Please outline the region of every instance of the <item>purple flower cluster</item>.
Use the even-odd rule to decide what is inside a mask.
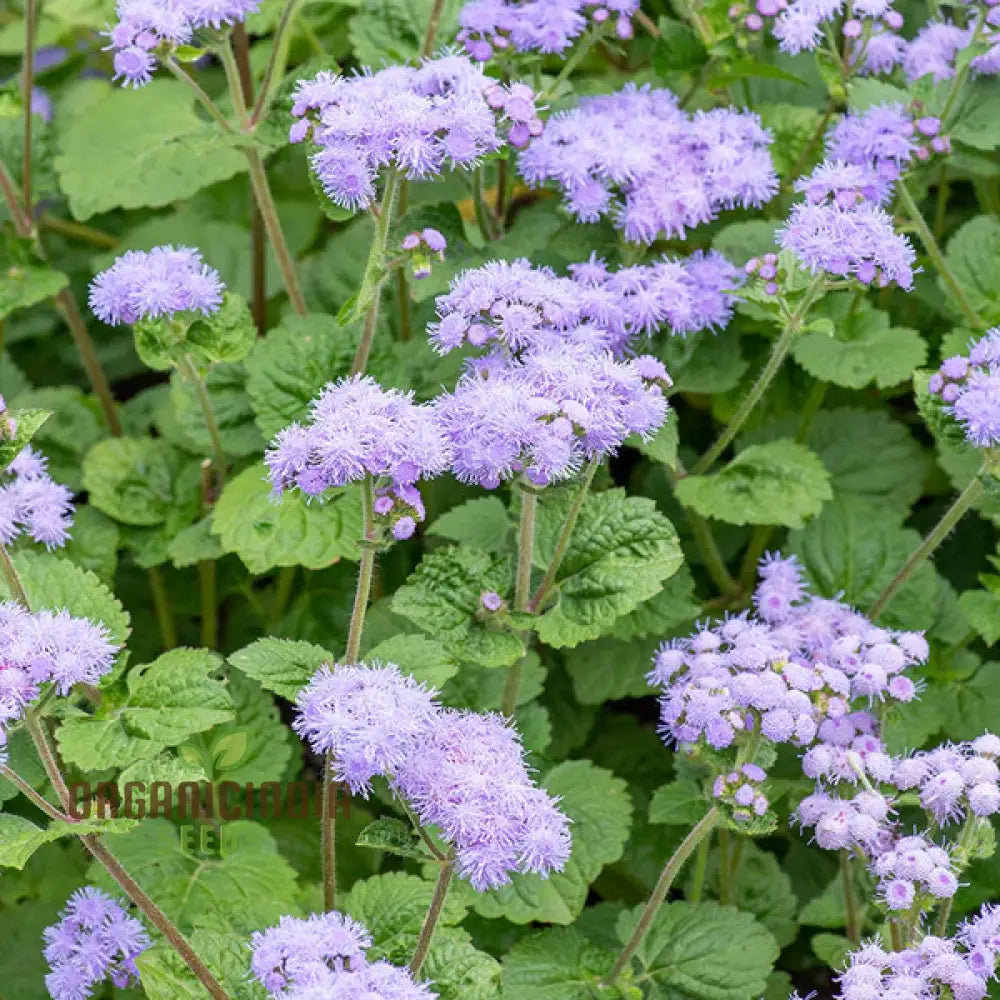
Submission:
[[[117,649],[110,641],[106,630],[82,618],[74,618],[65,610],[54,612],[47,610],[31,613],[13,602],[0,603],[0,744],[5,743],[4,728],[22,716],[27,705],[39,695],[41,685],[51,682],[62,696],[78,683],[95,684],[111,668]]]
[[[898,762],[892,781],[899,790],[917,789],[922,807],[940,827],[963,820],[969,815],[987,817],[1000,813],[1000,769],[995,761],[1000,755],[1000,739],[992,734],[985,734],[971,743],[941,746],[929,752],[916,754]]]
[[[242,21],[259,7],[259,0],[117,0],[117,24],[107,32],[110,44],[106,47],[114,52],[114,79],[138,88],[149,82],[156,64],[156,54],[169,51],[178,46],[193,43],[195,31],[206,28],[219,29]]]
[[[740,766],[737,770],[717,776],[713,784],[713,798],[727,806],[737,821],[747,821],[765,815],[769,806],[769,802],[761,787],[767,776],[765,771],[756,764],[747,763]]]
[[[53,481],[47,473],[47,459],[27,445],[7,467],[0,490],[0,544],[9,545],[23,533],[50,549],[64,545],[68,538],[73,516],[72,494],[68,488]],[[0,408],[4,404],[0,397]]]
[[[294,143],[309,138],[316,148],[309,158],[313,170],[327,195],[338,205],[351,210],[370,207],[375,198],[379,171],[391,166],[412,179],[427,179],[450,167],[470,169],[478,165],[485,155],[501,148],[505,137],[512,144],[520,146],[542,131],[532,90],[524,85],[501,86],[486,76],[476,65],[460,55],[446,55],[417,66],[394,66],[349,77],[323,71],[313,79],[300,81],[294,93],[292,112],[297,119],[289,136]]]
[[[623,267],[613,271],[595,254],[586,262],[569,265],[570,277],[560,277],[550,268],[532,266],[527,260],[497,261],[461,273],[453,280],[447,293],[437,298],[438,321],[427,328],[432,344],[443,354],[466,343],[479,347],[498,342],[514,355],[541,346],[575,342],[599,350],[611,350],[617,357],[627,353],[635,340],[665,325],[678,335],[725,326],[731,317],[734,299],[725,293],[740,286],[742,275],[722,254],[712,251],[707,254],[698,252],[682,260],[663,258],[651,264]]]
[[[935,844],[922,834],[900,838],[891,849],[876,856],[871,869],[879,880],[881,895],[887,909],[894,911],[908,910],[919,893],[924,893],[936,899],[951,899],[958,888],[958,880],[952,869],[952,860],[947,850]]]
[[[961,425],[968,441],[977,448],[992,448],[1000,445],[1000,327],[995,327],[971,345],[968,357],[959,355],[944,360],[939,370],[931,377],[928,387],[929,393],[940,400],[947,410]]]
[[[434,694],[392,665],[371,664],[366,666],[339,664],[321,668],[297,697],[298,713],[293,728],[318,754],[333,753],[337,780],[346,782],[353,793],[368,794],[373,776],[394,773],[408,757],[418,749],[419,742],[438,710]]]
[[[366,954],[371,945],[371,938],[365,927],[351,918],[336,911],[313,915],[303,919],[286,916],[281,918],[278,925],[253,934],[251,940],[252,955],[251,970],[254,976],[273,997],[283,1000],[320,1000],[331,997],[360,998],[367,1000],[432,1000],[436,995],[425,986],[414,981],[408,970],[396,967],[384,961],[370,961]]]
[[[205,264],[199,251],[192,247],[155,246],[151,251],[129,251],[119,257],[112,266],[96,276],[90,286],[89,303],[94,314],[109,325],[132,324],[141,319],[168,317],[181,312],[199,312],[206,315],[216,311],[221,304],[224,287],[217,271]]]
[[[558,810],[556,801],[533,783],[516,730],[502,717],[440,708],[434,693],[400,673],[395,666],[338,665],[322,668],[299,696],[295,728],[317,752],[333,754],[338,778],[349,782],[353,791],[368,795],[373,776],[387,775],[395,792],[410,804],[422,824],[436,827],[455,850],[457,869],[478,891],[507,884],[513,870],[545,874],[564,867],[571,847],[567,818]]]
[[[524,751],[515,728],[501,715],[441,710],[423,736],[418,751],[411,755],[393,776],[393,788],[410,803],[422,824],[437,827],[455,850],[457,871],[478,891],[508,885],[511,871],[535,872],[545,876],[564,867],[572,850],[568,818],[557,808],[557,801],[535,785],[524,761]]]
[[[275,493],[295,487],[311,497],[372,475],[377,481],[376,514],[391,519],[398,538],[412,534],[416,519],[423,520],[424,508],[416,481],[438,475],[449,466],[450,447],[439,425],[435,407],[413,403],[412,392],[382,389],[372,377],[358,375],[329,384],[311,405],[308,424],[293,423],[279,433],[264,457]]]
[[[447,242],[445,238],[438,230],[428,227],[419,232],[415,231],[408,233],[401,242],[401,247],[407,254],[412,264],[414,278],[419,280],[428,277],[432,270],[432,255],[436,256],[440,261],[444,261]]]
[[[976,32],[976,19],[981,17],[985,19],[979,28],[981,38],[989,47],[971,59],[972,72],[985,75],[995,75],[1000,72],[1000,24],[1000,8],[994,3],[987,3],[985,13],[975,11],[967,24],[962,26],[946,21],[932,21],[924,26],[910,42],[901,42],[899,59],[908,80],[912,82],[929,75],[936,83],[955,76],[960,55],[972,45]]]
[[[684,113],[673,92],[629,85],[617,93],[585,98],[573,109],[556,114],[547,122],[545,134],[520,155],[520,173],[534,187],[553,180],[562,190],[569,210],[579,221],[593,222],[608,215],[629,241],[648,244],[660,237],[684,236],[687,230],[715,218],[721,210],[739,206],[759,207],[777,193],[778,181],[768,150],[771,138],[754,114],[727,109]]]
[[[632,38],[632,17],[639,8],[638,0],[469,0],[459,12],[459,40],[473,59],[484,62],[490,59],[496,50],[504,51],[511,47],[518,52],[563,53],[583,33],[589,24],[599,26],[613,24],[618,39]]]
[[[985,905],[974,918],[963,923],[953,939],[927,934],[918,944],[900,951],[885,951],[877,942],[868,942],[849,955],[847,968],[838,978],[840,989],[836,1000],[907,1000],[948,995],[958,1000],[983,1000],[989,989],[989,980],[994,977],[997,956],[1000,952],[1000,909]]]
[[[841,26],[843,41],[843,52],[841,56],[848,71],[865,65],[870,36],[897,30],[903,25],[903,17],[893,9],[890,0],[863,0],[849,4],[842,0],[791,0],[790,4],[763,0],[757,4],[757,18],[746,25],[754,31],[764,27],[764,17],[773,17],[772,30],[783,51],[793,54],[816,49],[824,36],[824,32],[848,9],[850,13]]]
[[[53,1000],[84,1000],[92,995],[96,985],[109,977],[119,990],[139,982],[139,975],[134,961],[151,943],[141,923],[130,916],[116,900],[96,888],[86,887],[73,893],[61,914],[59,922],[46,928],[42,934],[45,945],[43,954],[51,969],[45,977],[46,986]]]
[[[631,433],[648,439],[665,421],[668,407],[661,386],[670,386],[670,379],[660,362],[646,355],[626,362],[616,361],[610,353],[597,353],[571,342],[560,349],[541,348],[514,362],[493,354],[470,362],[453,392],[439,397],[434,404],[438,422],[452,450],[452,471],[459,480],[492,489],[521,472],[538,487],[573,476],[589,458],[613,453]]]
[[[891,799],[875,791],[865,790],[850,797],[832,794],[821,788],[802,799],[794,816],[804,828],[813,828],[815,842],[824,850],[840,850],[858,847],[870,857],[886,850],[892,843],[893,832],[889,824],[892,805]]]

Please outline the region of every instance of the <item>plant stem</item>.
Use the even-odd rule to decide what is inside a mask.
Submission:
[[[187,71],[170,56],[161,61],[172,75],[192,91],[202,106],[219,126],[227,133],[231,134],[236,131],[233,126],[226,118],[216,104]]]
[[[433,0],[433,2],[426,31],[421,48],[420,53],[421,58],[427,58],[432,54],[439,28],[444,4],[444,0]]]
[[[956,74],[953,80],[947,97],[939,117],[943,132],[960,93],[970,73],[972,60],[968,60]],[[985,22],[985,14],[977,15],[972,37],[967,44],[967,48],[972,48],[981,40]]]
[[[592,27],[577,44],[575,50],[564,63],[562,69],[552,83],[536,100],[539,105],[544,103],[556,94],[564,82],[589,53],[591,49],[600,36],[602,30],[598,27]]]
[[[38,220],[41,228],[53,231],[69,238],[80,240],[105,249],[115,249],[119,244],[119,240],[114,236],[96,228],[54,216],[48,213],[43,213]]]
[[[634,929],[613,967],[603,981],[604,985],[614,985],[644,939],[658,911],[674,881],[687,859],[704,838],[709,835],[719,819],[719,810],[713,806],[699,822],[692,828],[667,862],[662,871],[651,896]]]
[[[725,885],[725,895],[724,902],[729,902],[733,898],[737,884],[745,841],[742,836],[737,835],[727,868],[727,877]]]
[[[62,821],[72,821],[50,803],[22,777],[8,766],[2,766],[0,770],[0,774],[12,783],[38,808],[50,818]]]
[[[31,183],[32,174],[31,150],[33,117],[31,108],[34,79],[34,53],[37,22],[36,0],[25,0],[24,14],[25,34],[25,47],[22,79],[24,112],[23,117],[23,150],[21,183],[25,218],[33,229],[33,209]]]
[[[255,106],[250,117],[250,128],[255,128],[268,112],[277,74],[279,62],[283,64],[287,47],[287,33],[294,19],[301,0],[286,0],[273,37],[271,51]]]
[[[405,269],[401,267],[396,270],[396,289],[399,308],[399,340],[405,342],[412,339],[412,322],[408,283]]]
[[[201,642],[204,647],[211,649],[218,648],[217,580],[216,573],[216,565],[214,560],[202,560],[198,564],[201,604]]]
[[[535,612],[548,597],[565,554],[582,507],[601,461],[600,457],[593,457],[586,467],[580,484],[562,525],[551,559],[541,582],[527,605],[527,611]]]
[[[496,239],[498,234],[485,194],[485,182],[484,178],[485,168],[481,166],[472,173],[473,201],[477,224],[485,241],[489,242]]]
[[[823,282],[823,277],[821,273],[813,279],[796,309],[787,320],[766,364],[753,386],[714,444],[693,466],[690,474],[697,475],[705,473],[721,455],[736,436],[745,421],[757,406],[779,369],[795,337],[799,333],[804,319],[820,290]]]
[[[216,497],[225,484],[227,465],[222,441],[211,398],[205,380],[189,355],[181,355],[177,363],[178,371],[193,387],[200,406],[207,431],[210,439],[215,470],[215,482]]]
[[[822,137],[836,109],[836,104],[832,100],[827,103],[824,113],[818,123],[816,128],[793,165],[787,177],[783,180],[783,185],[790,186],[795,179],[797,179]]]
[[[529,607],[532,564],[537,504],[537,494],[533,487],[527,487],[522,483],[520,487],[521,508],[520,513],[518,541],[518,554],[515,581],[514,611],[526,611]],[[517,706],[518,693],[524,666],[525,657],[521,657],[509,667],[501,699],[501,712],[508,717],[512,717]]]
[[[702,896],[707,865],[711,844],[711,836],[706,836],[700,842],[695,861],[695,869],[692,881],[692,889],[688,901],[694,904],[699,902]]]
[[[969,302],[967,297],[948,265],[941,249],[921,213],[904,181],[900,179],[897,185],[898,195],[903,208],[909,217],[921,239],[930,258],[938,272],[954,296],[966,320],[976,329],[982,329],[984,325],[983,320]]]
[[[845,925],[846,935],[855,946],[860,942],[861,929],[850,864],[850,854],[845,850],[840,850],[840,870],[845,909]]]
[[[0,546],[0,570],[11,593],[12,598],[25,609],[30,610],[30,604],[22,583],[5,546]]]
[[[281,569],[278,575],[275,590],[272,615],[272,619],[276,626],[287,610],[296,576],[297,567],[289,566]]]
[[[362,333],[351,369],[351,374],[363,373],[367,365],[376,331],[382,290],[386,278],[385,259],[401,176],[392,168],[386,174],[385,185],[375,225],[375,232],[358,295],[358,308],[367,309]]]
[[[31,232],[31,221],[23,215],[19,191],[17,186],[4,163],[0,160],[0,189],[9,208],[16,233],[23,238],[30,238]]]
[[[706,519],[690,508],[684,508],[684,514],[694,540],[710,577],[722,596],[735,595],[739,589],[739,585],[729,572],[716,542],[710,526]]]
[[[149,568],[148,575],[155,611],[164,649],[168,650],[176,647],[178,643],[177,631],[167,591],[161,570],[157,565]]]
[[[988,472],[989,464],[985,462],[983,466],[943,515],[876,600],[869,611],[869,617],[874,621],[881,615],[897,592],[916,569],[933,553],[966,513],[984,494],[982,476]]]
[[[409,965],[409,972],[415,977],[419,972],[426,958],[436,926],[445,902],[453,874],[454,866],[454,858],[450,858],[441,865],[431,902],[424,920],[414,954]]]
[[[323,787],[322,802],[323,814],[321,824],[321,851],[324,909],[327,913],[335,908],[336,898],[336,818],[338,786],[334,772],[334,761],[332,753],[326,752],[324,759]]]

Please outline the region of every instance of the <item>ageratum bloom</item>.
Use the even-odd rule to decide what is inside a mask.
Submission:
[[[59,922],[46,928],[43,933],[44,955],[51,969],[45,977],[46,986],[53,1000],[82,1000],[93,995],[95,987],[109,977],[116,988],[124,989],[138,982],[139,976],[134,959],[150,945],[149,938],[141,923],[128,915],[119,902],[96,888],[86,887],[73,893],[61,914]]]
[[[589,25],[606,25],[612,22],[616,36],[622,39],[632,38],[632,18],[640,6],[636,0],[486,0],[471,0],[460,9],[458,38],[472,58],[484,62],[490,59],[496,50],[505,50],[511,47],[519,53],[535,52],[553,54],[565,52]]]
[[[788,3],[776,3],[765,1],[757,4],[758,12],[767,15],[775,15],[772,26],[773,35],[779,39],[780,49],[793,55],[816,49],[831,24],[844,13],[846,6],[851,16],[843,24],[841,30],[844,37],[844,59],[849,64],[858,65],[864,62],[868,36],[886,29],[895,30],[903,25],[903,17],[892,8],[891,0],[863,0],[849,4],[842,0],[792,0]],[[763,25],[762,21],[756,25],[758,31]]]
[[[933,21],[925,25],[905,47],[902,57],[902,65],[908,80],[912,82],[929,75],[936,82],[951,79],[955,74],[960,55],[970,46],[974,35],[974,27],[971,21],[964,27],[949,22]],[[984,15],[975,10],[972,18],[985,16],[987,28],[982,35],[990,48],[971,59],[970,67],[974,73],[989,75],[1000,73],[1000,31],[995,30],[1000,22],[995,8],[987,4],[988,13]]]
[[[20,535],[25,534],[50,549],[64,545],[68,539],[73,515],[72,494],[68,488],[53,481],[47,473],[47,459],[27,445],[15,458],[3,473],[0,488],[0,544],[9,545]],[[4,403],[0,397],[0,408]]]
[[[348,77],[325,71],[310,80],[299,81],[294,94],[292,112],[297,119],[289,136],[294,143],[309,138],[316,148],[310,157],[310,165],[327,195],[338,205],[351,210],[370,208],[375,198],[379,172],[391,165],[411,179],[428,179],[448,168],[473,169],[488,154],[500,149],[506,141],[520,146],[541,132],[542,124],[535,107],[533,90],[518,83],[505,88],[489,78],[467,58],[448,54],[414,67],[400,65]]]
[[[480,891],[508,884],[512,871],[535,872],[544,876],[565,866],[571,847],[568,818],[558,809],[556,800],[532,782],[518,733],[501,714],[484,715],[447,709],[439,712],[422,738],[419,748],[404,761],[392,780],[394,790],[410,803],[422,824],[436,826],[455,851],[457,872]]]
[[[318,754],[333,753],[336,780],[349,784],[352,793],[368,794],[372,777],[393,774],[408,756],[418,750],[421,739],[437,711],[436,694],[403,673],[394,665],[373,663],[369,665],[338,664],[321,668],[297,698],[298,712],[293,727]]]
[[[116,7],[117,23],[106,32],[111,43],[106,47],[114,52],[114,79],[123,81],[127,86],[140,87],[149,82],[156,64],[157,54],[192,42],[196,30],[208,28],[217,29],[240,22],[259,8],[259,0],[118,0]]]
[[[629,85],[617,93],[582,99],[575,108],[557,114],[547,122],[545,133],[520,155],[520,171],[531,186],[553,181],[563,192],[568,210],[581,222],[594,222],[607,215],[631,242],[648,244],[661,237],[685,236],[686,231],[714,218],[724,209],[761,206],[778,192],[778,181],[768,150],[772,138],[754,114],[728,109],[684,113],[672,92]]]
[[[614,452],[632,432],[650,438],[666,419],[667,405],[661,386],[671,384],[666,371],[654,357],[639,357],[626,363],[571,343],[559,349],[542,348],[514,362],[493,355],[470,363],[453,392],[435,400],[436,419],[451,448],[453,473],[462,481],[491,489],[521,473],[540,487],[572,476],[589,459]]]
[[[132,324],[142,319],[169,317],[181,312],[199,312],[205,315],[215,312],[221,304],[224,287],[217,271],[205,264],[199,251],[191,247],[156,246],[150,251],[129,251],[118,258],[112,266],[96,276],[90,285],[89,302],[92,312],[109,325]]]
[[[439,319],[428,327],[430,341],[443,354],[466,343],[479,347],[498,343],[516,355],[548,344],[554,348],[571,341],[598,350],[611,350],[617,357],[627,353],[635,340],[664,326],[677,335],[724,326],[731,318],[734,299],[725,291],[738,287],[743,277],[725,257],[713,251],[706,254],[698,252],[683,260],[662,258],[654,263],[611,269],[594,254],[588,261],[569,265],[569,277],[558,276],[551,268],[534,266],[526,260],[496,261],[463,272],[451,282],[448,292],[435,300]]]
[[[990,330],[970,347],[969,357],[957,356],[946,359],[930,380],[927,390],[944,404],[945,410],[953,416],[961,426],[969,443],[976,447],[989,448],[1000,446],[1000,326]]]

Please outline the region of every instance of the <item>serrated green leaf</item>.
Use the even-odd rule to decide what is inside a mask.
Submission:
[[[218,499],[212,521],[212,532],[217,536],[224,551],[238,555],[251,572],[259,574],[279,566],[299,565],[312,569],[322,569],[343,558],[358,559],[358,542],[362,533],[359,489],[347,489],[330,494],[323,502],[308,504],[298,491],[286,493],[277,501],[273,498],[264,468],[258,464],[246,469],[227,484]]]
[[[689,27],[680,21],[665,17],[660,17],[658,22],[659,34],[652,56],[653,67],[657,74],[662,76],[675,72],[691,72],[696,70],[706,62],[708,55],[704,45]]]
[[[3,415],[2,438],[0,442],[0,469],[6,469],[30,441],[51,415],[50,411],[41,409],[27,408],[14,411]]]
[[[350,19],[349,35],[354,57],[363,65],[376,66],[407,61],[420,55],[424,35],[432,7],[432,0],[372,0]],[[457,26],[458,0],[446,0],[441,10],[438,45],[445,45],[454,35]]]
[[[195,565],[204,560],[216,560],[224,554],[218,539],[211,533],[211,516],[198,521],[177,533],[168,543],[167,552],[173,565],[178,568],[184,568]]]
[[[451,547],[442,551],[426,555],[416,570],[399,589],[393,598],[392,609],[444,643],[453,656],[489,667],[507,666],[524,654],[524,644],[512,633],[487,629],[477,616],[480,609],[480,599],[483,592],[492,590],[504,597],[510,590],[512,571],[511,559],[477,549]]]
[[[241,296],[227,291],[219,308],[206,316],[200,316],[188,327],[185,340],[185,346],[196,362],[205,365],[220,363],[232,364],[243,360],[255,343],[257,332],[247,303]]]
[[[739,338],[719,336],[705,332],[683,337],[669,337],[654,345],[655,354],[664,362],[674,381],[674,391],[679,392],[706,393],[711,394],[725,392],[735,388],[748,368],[748,363],[742,356]]]
[[[297,640],[264,637],[229,655],[229,662],[244,673],[260,682],[264,688],[291,700],[307,685],[316,671],[325,663],[333,663],[334,657],[328,650],[308,642]]]
[[[810,944],[814,954],[823,962],[836,972],[842,971],[846,966],[846,961],[848,954],[856,949],[855,944],[849,939],[841,935],[822,933],[811,937]]]
[[[540,640],[555,647],[570,646],[600,636],[617,620],[660,592],[664,581],[679,569],[683,560],[676,532],[668,519],[658,512],[652,500],[629,496],[617,488],[587,497],[555,579],[557,603],[538,618],[537,628]],[[536,562],[545,566],[551,557],[558,531],[564,516],[563,504],[553,505],[550,511],[544,501],[540,506],[535,552]]]
[[[649,819],[651,823],[668,825],[691,826],[703,818],[708,809],[704,793],[699,785],[693,780],[682,778],[673,781],[656,789],[650,802]]]
[[[688,568],[683,565],[664,585],[661,591],[648,600],[643,602],[628,614],[617,619],[607,634],[611,639],[629,640],[654,636],[662,639],[679,626],[694,620],[700,612],[701,606],[694,596],[694,581]]]
[[[477,498],[458,505],[435,519],[426,530],[428,534],[440,536],[454,542],[467,545],[490,552],[503,552],[510,541],[513,527],[505,506],[499,498],[490,496]]]
[[[92,81],[89,105],[80,113],[61,119],[55,168],[74,217],[79,220],[116,208],[158,207],[188,197],[207,186],[226,179],[246,169],[246,158],[223,140],[217,126],[196,114],[194,97],[181,83],[159,78],[141,89],[119,88],[110,83]],[[128,136],[129,155],[109,158],[108,151],[118,146],[123,136]]]
[[[649,978],[655,998],[691,998],[695,1000],[749,1000],[762,994],[779,950],[773,936],[749,914],[713,903],[672,902],[664,905],[658,910],[647,935],[637,950],[634,961],[642,976]],[[617,928],[620,939],[626,941],[639,917],[642,906],[621,914]]]
[[[443,927],[436,931],[420,973],[420,978],[429,982],[431,989],[443,1000],[495,1000],[499,995],[501,965],[495,958],[474,946],[470,937],[463,929],[452,927]]]
[[[949,268],[972,309],[980,315],[987,326],[995,324],[1000,318],[1000,221],[989,215],[979,215],[963,224],[948,241],[945,258]],[[964,315],[948,285],[939,277],[938,287],[956,316]]]
[[[679,442],[678,420],[671,412],[667,419],[654,436],[647,441],[637,435],[632,435],[626,440],[626,444],[636,448],[644,455],[671,468],[676,467]]]
[[[399,634],[383,641],[363,654],[366,661],[388,662],[397,665],[401,671],[434,688],[439,688],[458,672],[458,664],[442,643],[419,634]]]
[[[959,608],[970,624],[988,646],[995,644],[1000,637],[1000,594],[985,590],[972,590],[962,593],[959,599]]]
[[[544,776],[540,784],[551,794],[560,798],[560,809],[571,818],[572,853],[563,872],[553,872],[548,878],[530,874],[513,874],[511,885],[475,895],[473,905],[479,914],[488,918],[504,917],[514,923],[542,922],[570,924],[583,909],[591,883],[597,878],[604,866],[618,860],[622,855],[631,827],[632,806],[625,782],[608,771],[584,760],[573,760],[557,765]]]
[[[416,832],[407,824],[392,817],[382,817],[364,828],[357,839],[357,846],[382,851],[406,858],[427,861],[433,858],[427,846]]]
[[[65,274],[49,266],[35,255],[28,241],[9,236],[0,240],[0,321],[17,310],[27,308],[54,296],[68,285],[69,279]]]
[[[819,513],[824,503],[832,499],[828,472],[813,452],[791,440],[780,440],[768,444],[750,446],[714,475],[688,476],[676,485],[677,499],[703,516],[735,524],[776,524],[800,529],[806,519]]]
[[[91,834],[119,834],[127,832],[135,826],[138,821],[127,819],[105,819],[89,818],[76,821],[54,820],[46,827],[40,827],[18,815],[0,812],[0,867],[22,869],[33,854],[44,845],[61,838]]]
[[[506,1000],[590,1000],[607,992],[613,998],[617,992],[601,988],[601,980],[610,971],[614,961],[614,953],[594,945],[576,927],[549,929],[522,939],[512,948],[505,961],[503,972],[503,995]]]

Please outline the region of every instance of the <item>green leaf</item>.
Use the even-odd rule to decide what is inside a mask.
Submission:
[[[490,955],[474,946],[469,935],[461,928],[443,927],[437,929],[420,973],[420,979],[428,981],[431,987],[441,1000],[494,1000],[499,996],[500,963]]]
[[[322,314],[313,314],[304,317],[288,316],[256,343],[245,361],[247,376],[246,390],[252,402],[260,431],[269,439],[290,423],[306,418],[310,403],[327,383],[349,373],[357,344],[356,329],[339,327],[334,317]]]
[[[655,998],[690,998],[694,1000],[750,1000],[761,995],[779,951],[773,936],[749,914],[713,903],[673,902],[661,906],[634,957],[642,974],[650,980]],[[617,928],[620,939],[626,942],[643,910],[641,906],[620,915]]]
[[[857,948],[849,938],[837,934],[821,933],[811,937],[810,944],[815,955],[823,962],[835,971],[841,971],[846,967],[848,955]]]
[[[330,651],[306,641],[264,637],[229,655],[229,662],[244,673],[260,682],[263,687],[289,700],[295,700],[297,695],[309,682],[317,670],[325,663],[332,663],[334,658]]]
[[[68,285],[69,280],[65,274],[50,267],[34,254],[29,241],[8,236],[0,240],[0,321],[17,310],[27,308],[54,296]]]
[[[406,858],[426,861],[434,859],[427,846],[417,833],[407,824],[392,817],[383,817],[363,828],[357,840],[357,846],[382,851]]]
[[[180,647],[163,654],[151,663],[132,668],[126,678],[127,694],[118,698],[110,693],[93,715],[72,716],[62,723],[56,734],[63,758],[86,771],[127,766],[136,760],[154,757],[167,747],[178,745],[193,734],[233,720],[233,703],[224,683],[210,675],[221,665],[221,657],[207,650]]]
[[[507,547],[513,528],[505,506],[499,498],[491,496],[473,499],[459,505],[441,515],[427,529],[427,533],[490,552],[503,552]]]
[[[512,574],[511,559],[476,549],[452,547],[426,556],[394,596],[391,609],[441,641],[453,656],[489,667],[507,666],[524,654],[524,644],[512,633],[488,630],[478,617],[481,593],[492,590],[503,596],[509,592]]]
[[[0,440],[0,469],[6,469],[30,441],[51,415],[50,411],[39,409],[19,409],[6,414],[1,418],[2,436]]]
[[[661,17],[658,24],[660,34],[653,51],[652,61],[654,69],[661,77],[673,72],[690,72],[696,70],[706,62],[708,55],[704,45],[687,25],[677,20]]]
[[[196,515],[198,500],[197,489],[198,477],[197,464],[192,462],[186,476],[182,471],[185,461],[183,455],[162,438],[138,438],[122,437],[102,440],[88,451],[83,461],[83,483],[92,505],[116,520],[128,525],[151,526],[172,522],[179,527],[189,522]]]
[[[443,644],[420,634],[405,633],[390,637],[364,653],[365,662],[375,661],[393,663],[405,673],[433,688],[439,688],[458,672],[458,664]]]
[[[881,390],[911,379],[914,370],[924,364],[927,358],[927,346],[917,331],[909,328],[891,326],[888,313],[867,307],[851,313],[852,295],[846,295],[832,296],[824,303],[825,317],[834,320],[834,334],[807,332],[799,336],[792,344],[792,356],[810,374],[820,380],[848,388],[859,389],[873,383]]]
[[[622,855],[630,833],[632,806],[625,782],[605,769],[583,760],[572,760],[558,765],[546,774],[541,784],[550,794],[560,798],[560,808],[571,820],[572,852],[565,869],[546,878],[532,874],[513,874],[511,885],[475,895],[473,905],[479,914],[488,918],[504,917],[514,923],[540,922],[570,924],[583,909],[591,883],[597,878],[604,866],[618,860]]]
[[[660,592],[664,582],[678,570],[683,561],[677,535],[670,521],[657,511],[653,500],[627,496],[624,490],[616,489],[587,496],[556,578],[557,603],[539,618],[537,628],[541,641],[554,647],[571,646],[606,632],[614,622]],[[541,504],[534,559],[545,566],[551,558],[568,499],[563,495],[561,504]]]
[[[989,590],[971,590],[963,593],[959,599],[959,608],[970,624],[988,646],[994,645],[1000,637],[1000,593]]]
[[[614,961],[614,954],[593,944],[575,927],[549,929],[522,939],[510,951],[504,964],[503,979],[503,997],[507,1000],[589,1000],[607,991],[612,998],[617,992],[608,991],[600,985],[602,977],[610,971]]]
[[[748,363],[742,356],[739,338],[719,336],[712,333],[697,333],[687,337],[667,337],[655,346],[655,353],[664,362],[674,381],[674,391],[712,394],[726,392],[737,386],[748,368]]]
[[[703,516],[735,524],[776,524],[800,529],[806,519],[819,513],[824,503],[832,499],[828,472],[813,452],[791,440],[779,440],[768,444],[750,446],[714,475],[688,476],[676,485],[676,494],[679,501]]]
[[[983,319],[987,326],[1000,322],[1000,222],[994,216],[980,215],[964,223],[949,240],[945,255],[948,266],[970,305]],[[963,315],[954,295],[943,280],[939,277],[938,286],[955,315]]]
[[[216,505],[212,522],[212,533],[217,535],[224,551],[237,554],[252,573],[261,574],[275,567],[300,565],[310,569],[322,569],[343,558],[358,559],[358,542],[362,533],[359,489],[348,489],[330,494],[323,502],[308,504],[297,491],[284,494],[277,503],[273,498],[264,467],[255,465],[244,470],[225,486]]]
[[[183,568],[193,566],[202,561],[219,559],[224,553],[218,540],[211,532],[211,517],[208,516],[183,529],[174,536],[167,545],[167,552],[171,561],[176,568]]]
[[[641,604],[632,612],[616,620],[609,632],[609,637],[620,640],[653,637],[662,638],[676,627],[693,621],[700,614],[701,606],[694,596],[694,581],[688,568],[683,565],[664,585],[660,592]]]
[[[0,867],[22,869],[33,854],[41,847],[60,838],[91,834],[118,834],[127,832],[135,826],[138,821],[127,819],[82,819],[78,821],[53,820],[45,829],[18,815],[0,812]]]
[[[361,65],[376,66],[409,61],[420,55],[422,43],[434,0],[371,0],[349,21],[349,35],[354,57]],[[445,0],[441,12],[440,28],[437,41],[439,47],[446,44],[455,34],[459,0]]]
[[[654,436],[647,441],[637,435],[630,436],[625,443],[634,447],[647,457],[653,460],[664,464],[671,468],[676,467],[679,443],[678,421],[675,415],[668,414],[668,418]]]
[[[956,120],[949,130],[952,139],[980,150],[989,151],[995,150],[1000,143],[1000,88],[996,79],[983,77],[967,82]]]
[[[246,374],[242,364],[220,364],[209,371],[205,381],[224,452],[228,455],[243,456],[262,451],[265,443],[254,421],[254,413],[245,390]],[[175,419],[182,436],[180,444],[200,455],[212,455],[213,447],[196,387],[175,371],[171,378],[171,399]]]
[[[246,169],[245,157],[223,138],[217,125],[196,113],[194,96],[179,82],[159,78],[141,89],[121,88],[109,83],[88,80],[88,103],[78,113],[61,118],[55,167],[73,216],[80,221],[115,208],[130,209],[168,205]],[[109,156],[107,151],[118,148],[127,136],[129,155]]]
[[[235,363],[243,360],[255,344],[257,333],[248,305],[242,297],[230,292],[225,292],[219,309],[207,316],[200,316],[188,327],[185,343],[196,362],[205,365],[217,363]]]
[[[708,807],[705,796],[697,782],[682,777],[656,789],[650,802],[649,813],[649,822],[656,824],[690,826],[701,820],[706,814]]]

